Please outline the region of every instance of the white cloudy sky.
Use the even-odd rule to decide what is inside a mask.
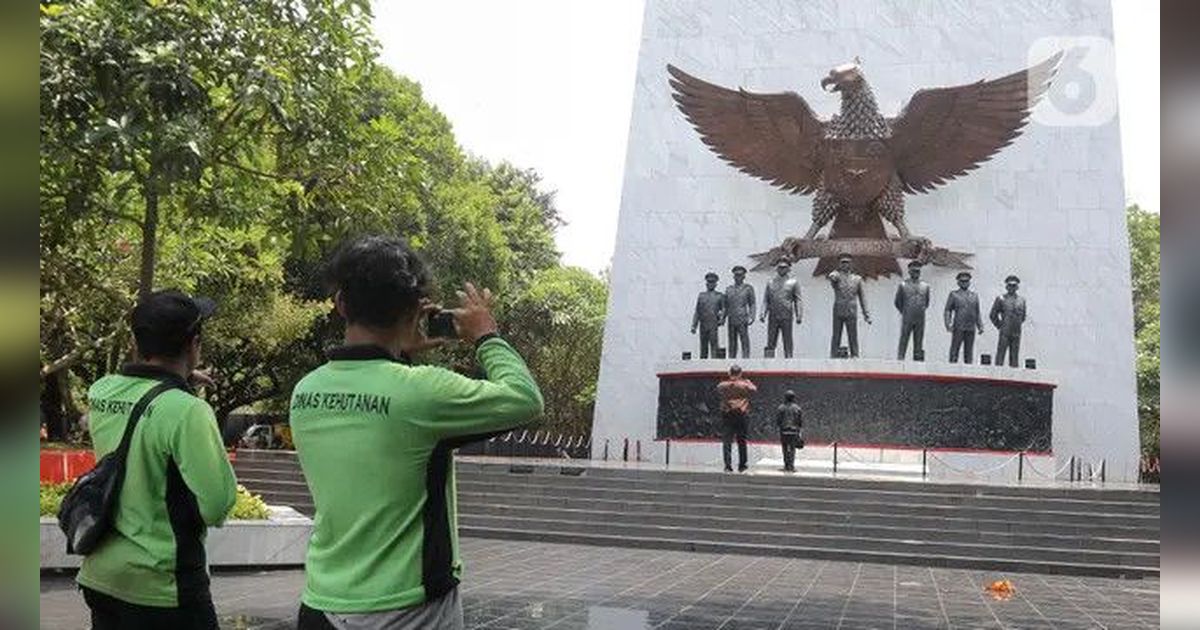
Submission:
[[[557,238],[566,262],[598,271],[608,266],[613,251],[643,4],[643,0],[463,0],[415,1],[383,0],[375,3],[376,32],[382,44],[384,63],[422,84],[425,96],[451,120],[458,140],[468,151],[493,161],[507,160],[519,166],[535,168],[543,176],[545,189],[557,191],[557,205],[568,222]],[[1157,0],[1114,0],[1114,30],[1127,199],[1157,211],[1159,206],[1159,9]]]

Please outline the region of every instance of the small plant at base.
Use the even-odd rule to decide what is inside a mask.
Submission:
[[[242,485],[238,483],[235,503],[227,518],[235,520],[263,520],[269,518],[269,509],[261,496],[252,494]]]
[[[72,483],[41,483],[39,489],[40,516],[56,516],[63,499],[72,486]]]

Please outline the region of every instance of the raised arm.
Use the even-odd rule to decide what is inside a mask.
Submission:
[[[185,484],[194,496],[201,516],[206,525],[217,526],[224,522],[236,499],[236,480],[221,438],[215,416],[208,404],[196,398],[184,417],[180,419],[170,437],[169,451],[171,459],[176,465]]]

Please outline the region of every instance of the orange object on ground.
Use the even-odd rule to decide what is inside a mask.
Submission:
[[[986,586],[985,589],[995,600],[1006,600],[1010,599],[1016,590],[1008,579],[994,581]]]

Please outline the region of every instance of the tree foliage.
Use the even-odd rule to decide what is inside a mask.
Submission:
[[[553,232],[562,224],[552,194],[541,189],[538,173],[506,164],[493,165],[463,153],[446,118],[424,99],[419,85],[378,65],[367,2],[310,0],[75,0],[41,5],[41,347],[42,405],[53,438],[62,439],[81,410],[82,388],[127,359],[130,343],[124,319],[139,293],[167,286],[212,296],[220,309],[205,331],[205,358],[220,378],[207,396],[221,416],[248,405],[280,410],[298,376],[318,365],[341,334],[320,281],[322,263],[340,240],[359,233],[392,233],[406,237],[433,267],[440,300],[468,280],[493,288],[502,296],[501,325],[516,331],[525,317],[547,336],[524,335],[522,346],[535,366],[561,365],[568,354],[594,372],[599,362],[599,346],[567,352],[574,338],[587,339],[602,318],[603,286],[583,271],[560,269]],[[545,379],[546,396],[566,406],[550,416],[579,423],[590,396],[586,372],[534,367]],[[557,299],[567,320],[544,325],[532,304],[542,297]],[[456,348],[431,358],[457,365],[469,361],[470,349]],[[578,337],[563,327],[580,326]]]
[[[1160,452],[1160,216],[1133,205],[1126,210],[1131,252],[1131,275],[1133,295],[1139,422],[1143,455],[1157,459]]]

